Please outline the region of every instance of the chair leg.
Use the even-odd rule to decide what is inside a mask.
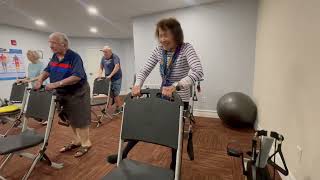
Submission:
[[[190,115],[190,120],[192,124],[196,124],[195,118],[192,112]]]
[[[51,161],[48,156],[44,153],[43,154],[43,155],[41,159],[40,158],[40,162],[42,160],[46,161],[47,164],[52,167],[56,169],[60,169],[63,168],[63,163],[59,163]],[[23,157],[33,160],[38,156],[33,154],[27,153],[20,153],[20,155],[19,153],[20,157]]]
[[[194,159],[194,150],[192,136],[193,136],[192,131],[193,130],[190,130],[188,136],[187,150],[188,154],[190,160],[193,161]]]
[[[35,166],[40,160],[42,156],[40,152],[33,161],[33,162],[30,168],[26,174],[24,176],[22,180],[27,180],[29,177]]]
[[[95,116],[97,120],[96,120],[91,121],[98,124],[96,126],[97,128],[101,126],[102,122],[102,120],[106,118],[107,117],[110,119],[112,119],[112,117],[107,111],[104,107],[104,109],[100,107],[99,106],[101,113],[101,115],[98,115],[95,111],[91,110],[91,111]]]
[[[8,155],[7,155],[4,160],[0,167],[0,172],[4,167],[7,163],[8,163],[11,158],[12,158],[13,154],[12,153]]]
[[[52,162],[48,156],[47,156],[44,152],[43,157],[42,159],[46,161],[48,165],[56,169],[61,169],[65,166],[61,163]]]
[[[107,115],[108,118],[112,119],[112,117],[107,111],[108,107],[107,109],[107,106],[106,106],[103,108],[100,107],[101,112],[104,116],[105,118]]]
[[[187,117],[183,117],[184,127],[188,126],[186,131],[185,129],[183,132],[187,135],[187,153],[189,157],[189,158],[191,161],[194,160],[194,152],[192,136],[193,136],[193,127],[192,125],[194,124],[192,119],[193,116],[189,116]]]
[[[92,120],[92,122],[97,123],[97,126],[95,127],[99,127],[101,123],[101,121],[99,117],[99,115],[97,115],[97,113],[95,111],[91,110],[91,113],[95,115],[93,116],[95,116],[97,120]]]
[[[9,128],[8,128],[4,134],[0,134],[0,137],[6,137],[11,130],[16,127],[18,127],[19,124],[21,124],[21,120],[20,119],[22,118],[17,117],[19,118],[4,117],[4,120],[6,120],[6,122],[11,122],[11,124]]]
[[[109,113],[105,114],[107,115],[109,119],[113,119],[113,118]]]
[[[4,135],[3,133],[3,137],[5,137],[9,134],[8,133],[14,128],[18,126],[15,124],[20,123],[22,122],[20,120],[16,120],[18,121],[13,122],[10,127],[9,127],[5,133]]]
[[[96,127],[99,128],[101,126],[102,122],[103,114],[97,122],[97,123]]]
[[[95,115],[96,117],[97,119],[98,117],[98,115],[94,112],[96,111],[91,110],[91,113]]]

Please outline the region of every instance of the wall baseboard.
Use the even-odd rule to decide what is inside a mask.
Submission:
[[[296,179],[292,173],[290,171],[288,176],[285,176],[280,173],[280,176],[282,180],[296,180]]]
[[[213,118],[219,118],[217,112],[212,110],[208,110],[194,109],[194,116],[204,117]]]

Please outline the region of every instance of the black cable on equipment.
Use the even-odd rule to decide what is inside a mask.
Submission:
[[[260,141],[259,144],[260,142],[259,147],[259,155],[258,168],[260,169],[261,153],[262,147],[262,137],[261,137]],[[262,176],[261,172],[259,175],[260,179]]]
[[[276,151],[277,145],[276,147],[277,143],[277,139],[275,139],[274,152],[275,154],[276,152]],[[276,169],[274,165],[273,171],[274,169],[273,175],[273,179],[276,180],[275,173]],[[274,163],[276,163],[276,156],[274,156]]]

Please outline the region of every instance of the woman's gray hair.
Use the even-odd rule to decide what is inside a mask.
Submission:
[[[31,60],[36,60],[36,61],[40,59],[41,57],[39,53],[40,52],[38,52],[34,50],[28,50],[27,53],[27,57],[29,53],[29,57],[30,55],[32,59],[28,59]]]
[[[55,33],[50,34],[49,38],[53,38],[54,37],[58,38],[61,43],[66,44],[64,45],[68,48],[70,44],[70,43],[69,39],[65,33],[57,32],[53,32]]]

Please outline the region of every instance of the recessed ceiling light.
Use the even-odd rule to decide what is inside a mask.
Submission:
[[[90,32],[93,33],[97,33],[98,31],[96,27],[90,27]]]
[[[98,13],[98,12],[97,8],[93,6],[89,6],[87,10],[88,10],[89,14],[93,15],[97,15]]]
[[[35,19],[35,24],[39,26],[45,26],[46,24],[43,20],[39,19],[37,19],[36,21]]]

